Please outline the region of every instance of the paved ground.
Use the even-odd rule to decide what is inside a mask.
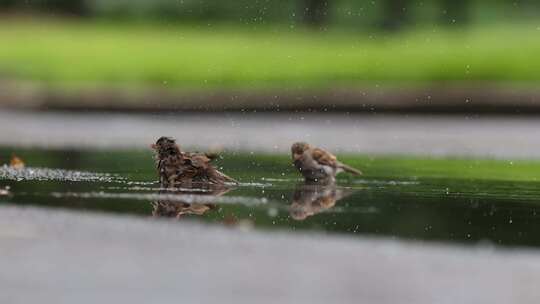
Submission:
[[[288,153],[292,141],[305,140],[338,152],[349,152],[446,156],[472,156],[506,158],[540,158],[540,120],[533,116],[445,116],[370,114],[292,114],[288,113],[274,114],[245,113],[205,114],[188,113],[180,114],[118,114],[55,112],[21,112],[0,110],[0,146],[33,146],[63,148],[71,147],[130,148],[147,149],[148,145],[161,135],[175,136],[182,145],[204,149],[214,146],[220,146],[234,150]]]
[[[540,254],[530,251],[502,251],[485,248],[468,249],[385,240],[359,239],[313,235],[250,232],[186,223],[168,222],[137,218],[77,214],[61,211],[0,207],[0,303],[270,303],[491,303],[538,303],[540,299]]]

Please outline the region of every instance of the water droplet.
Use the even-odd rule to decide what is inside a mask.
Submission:
[[[271,217],[275,217],[277,216],[279,212],[278,212],[277,208],[269,208],[267,212],[268,216]]]

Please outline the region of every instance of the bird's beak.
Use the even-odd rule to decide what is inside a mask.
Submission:
[[[152,144],[149,146],[153,149],[157,149],[157,145],[156,144]]]

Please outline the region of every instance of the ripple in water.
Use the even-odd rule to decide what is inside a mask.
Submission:
[[[175,194],[153,193],[119,193],[97,192],[85,192],[81,193],[73,192],[52,192],[51,195],[56,198],[89,198],[112,199],[128,199],[148,201],[164,200],[174,202],[174,201],[191,204],[198,203],[205,204],[203,203],[224,204],[240,204],[250,206],[263,204],[267,204],[269,201],[265,198],[258,198],[238,196],[231,196],[219,197],[214,195],[194,194]]]

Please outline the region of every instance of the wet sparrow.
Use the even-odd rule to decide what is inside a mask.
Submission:
[[[302,142],[298,142],[293,144],[291,148],[293,164],[300,172],[304,177],[307,182],[328,183],[334,183],[336,174],[344,171],[356,175],[362,175],[361,171],[346,165],[338,161],[336,157],[330,153],[322,149],[310,146],[309,144]]]
[[[160,137],[152,147],[156,152],[156,166],[158,171],[161,187],[165,188],[186,187],[193,187],[204,186],[208,184],[213,184],[222,185],[226,183],[239,183],[218,170],[210,163],[213,157],[202,153],[194,153],[182,152],[174,139],[166,137]]]

